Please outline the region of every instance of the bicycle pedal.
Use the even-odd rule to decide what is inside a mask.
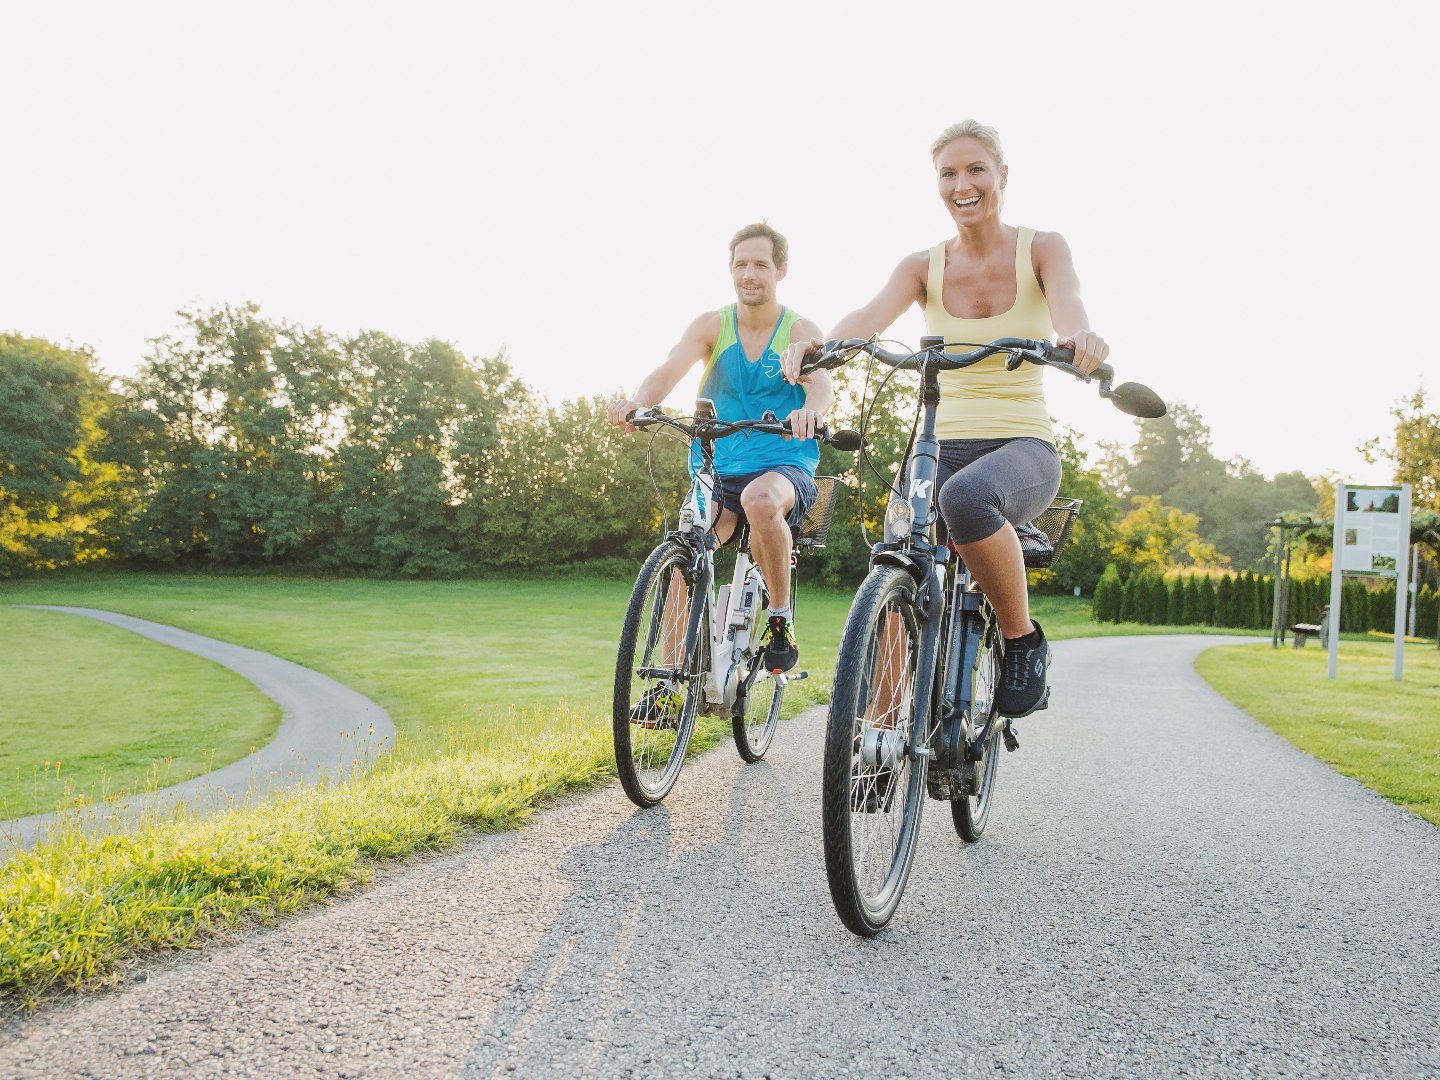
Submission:
[[[789,681],[801,681],[809,678],[811,674],[807,671],[804,671],[788,675]]]
[[[1015,752],[1019,747],[1018,733],[1008,721],[1002,730],[1002,736],[1005,747],[1008,752]]]

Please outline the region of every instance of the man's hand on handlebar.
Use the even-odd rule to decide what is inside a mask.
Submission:
[[[640,402],[632,399],[619,399],[609,406],[607,412],[607,419],[610,424],[621,427],[630,432],[637,430],[634,426],[626,421],[627,416],[639,409],[647,407]]]
[[[823,416],[818,410],[802,407],[792,411],[787,418],[792,434],[783,437],[787,439],[798,438],[805,440],[814,438],[818,429],[824,425]]]
[[[1109,347],[1103,338],[1091,331],[1080,331],[1072,336],[1061,336],[1056,342],[1056,346],[1073,348],[1075,354],[1072,364],[1087,376],[1095,372],[1108,357]]]

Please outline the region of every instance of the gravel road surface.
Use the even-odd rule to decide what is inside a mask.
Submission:
[[[1440,831],[1306,757],[1223,701],[1193,674],[1192,657],[1217,639],[1180,637],[1073,641],[1056,646],[1055,707],[1020,724],[1023,748],[1002,760],[996,805],[985,840],[967,847],[954,835],[945,806],[929,803],[909,889],[889,930],[869,942],[852,937],[833,914],[825,884],[818,823],[820,711],[785,724],[765,763],[746,767],[725,747],[692,763],[663,807],[637,812],[615,784],[540,814],[524,832],[475,839],[456,851],[403,866],[357,896],[191,958],[142,969],[137,982],[0,1027],[0,1076],[672,1077],[1249,1076],[1419,1077],[1440,1075]]]
[[[256,798],[283,787],[313,781],[321,775],[343,776],[394,743],[395,728],[387,712],[373,701],[322,674],[269,654],[142,619],[97,609],[40,605],[25,606],[97,619],[219,663],[255,684],[257,688],[282,706],[282,722],[274,740],[255,753],[219,769],[151,794],[65,813],[67,819],[84,818],[91,828],[114,828],[145,812],[164,812],[183,802],[192,813],[207,813]],[[55,825],[58,815],[51,813],[0,822],[0,854],[11,846],[28,847]]]

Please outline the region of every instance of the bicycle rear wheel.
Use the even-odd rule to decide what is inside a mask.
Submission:
[[[667,540],[651,553],[639,574],[628,605],[617,654],[612,723],[617,771],[627,796],[640,807],[654,806],[670,792],[683,764],[704,692],[701,658],[687,655],[686,638],[691,609],[696,599],[690,550],[682,544]]]
[[[929,706],[929,689],[918,686],[920,628],[913,581],[905,570],[884,566],[869,573],[850,609],[839,650],[824,752],[822,794],[824,852],[830,891],[838,916],[853,933],[870,937],[885,926],[896,910],[909,874],[925,798],[926,756],[915,753],[915,724],[923,725]]]
[[[970,612],[968,632],[980,636],[971,677],[970,732],[976,732],[989,726],[980,749],[982,756],[975,769],[975,789],[973,793],[954,797],[951,801],[952,820],[957,833],[968,842],[977,841],[983,833],[991,808],[1001,744],[1001,735],[1005,721],[996,715],[995,697],[1001,678],[1001,644],[998,626],[993,619],[984,619]]]

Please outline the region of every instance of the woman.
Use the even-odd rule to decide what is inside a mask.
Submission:
[[[1109,345],[1089,328],[1068,246],[1059,234],[1014,227],[1000,220],[1008,171],[996,130],[972,119],[946,128],[931,146],[939,193],[957,233],[931,249],[905,257],[875,299],[841,320],[830,333],[832,338],[868,337],[884,332],[913,301],[923,307],[928,332],[950,342],[982,343],[1008,336],[1045,340],[1058,333],[1057,343],[1075,348],[1075,365],[1088,375],[1106,359]],[[1003,355],[965,369],[942,373],[936,433],[941,442],[938,484],[940,509],[950,538],[994,607],[1005,642],[1004,670],[997,696],[998,711],[1009,718],[1029,715],[1044,701],[1050,653],[1042,628],[1030,618],[1023,554],[1015,526],[1033,519],[1051,503],[1060,486],[1061,466],[1043,394],[1041,366],[1028,364],[1007,372]],[[820,340],[792,342],[781,359],[785,378],[796,381],[803,358],[820,347]]]

